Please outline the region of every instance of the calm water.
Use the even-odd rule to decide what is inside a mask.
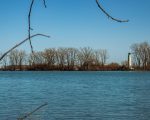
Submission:
[[[15,120],[19,117],[33,110],[42,104],[46,102],[49,104],[35,113],[29,118],[32,120],[150,120],[150,72],[0,72],[0,120]]]

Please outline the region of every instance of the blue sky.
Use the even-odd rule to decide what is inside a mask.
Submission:
[[[129,19],[131,21],[128,23],[118,23],[107,18],[98,8],[94,0],[46,0],[47,6],[46,10],[43,6],[42,0],[36,0],[35,5],[33,9],[32,18],[32,28],[34,29],[31,34],[37,33],[41,33],[50,35],[52,37],[50,39],[39,37],[33,39],[33,44],[34,50],[44,50],[45,48],[60,47],[73,47],[78,48],[88,46],[92,48],[97,49],[101,48],[103,49],[107,49],[109,54],[109,62],[121,62],[127,58],[127,54],[130,50],[130,46],[134,43],[137,43],[145,41],[150,42],[150,7],[150,0],[100,0],[104,8],[114,17],[125,19]],[[20,41],[27,37],[27,32],[28,28],[27,23],[27,19],[30,0],[1,0],[0,9],[0,43],[0,51],[3,52]],[[18,48],[30,52],[29,42],[28,42]]]

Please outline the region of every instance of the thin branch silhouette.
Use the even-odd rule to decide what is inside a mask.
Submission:
[[[31,17],[33,6],[35,2],[35,0],[32,0],[31,4],[30,5],[28,16],[28,36],[31,49],[32,55],[34,53],[33,46],[31,40],[31,30],[33,30],[31,27]],[[47,7],[46,4],[45,0],[43,0],[44,7],[46,8]]]
[[[96,2],[99,8],[107,17],[112,19],[113,20],[117,22],[129,22],[129,20],[121,20],[113,17],[108,13],[107,13],[101,5],[99,1],[97,0],[96,1]]]
[[[29,11],[28,18],[28,36],[31,49],[32,54],[33,52],[33,48],[31,40],[31,30],[33,30],[31,27],[31,15],[34,2],[34,0],[32,0]]]
[[[49,104],[47,103],[45,103],[41,105],[32,111],[28,113],[22,117],[18,118],[18,120],[23,120],[29,117],[34,113],[42,108],[47,105]]]
[[[47,6],[46,7],[46,2],[47,1],[43,0],[44,7],[46,8]]]
[[[0,57],[0,61],[10,52],[16,48],[21,45],[28,40],[29,40],[29,37],[25,39],[11,48]],[[42,34],[36,34],[31,36],[30,35],[30,39],[37,36],[41,36],[45,37],[50,38],[50,36]]]

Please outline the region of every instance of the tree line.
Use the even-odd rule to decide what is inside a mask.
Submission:
[[[98,49],[96,50],[89,47],[86,47],[78,49],[76,48],[52,48],[46,49],[43,51],[34,52],[34,54],[27,54],[24,50],[20,50],[16,49],[12,51],[6,56],[5,56],[1,62],[1,69],[6,70],[85,70],[100,69],[96,66],[100,66],[102,67],[105,65],[108,58],[108,53],[106,49]]]
[[[128,64],[127,60],[126,60],[120,64],[116,63],[114,63],[106,64],[109,57],[108,52],[106,49],[93,49],[89,47],[85,47],[77,49],[78,48],[65,48],[61,47],[59,48],[50,48],[46,49],[43,51],[39,51],[32,53],[28,54],[26,51],[17,49],[13,50],[0,61],[0,70],[128,70]],[[132,67],[136,70],[150,70],[150,44],[147,42],[143,42],[141,43],[136,43],[131,45],[132,63]],[[4,55],[1,52],[0,56]]]
[[[136,43],[131,46],[132,55],[133,57],[133,62],[132,60],[133,64],[133,67],[136,69],[150,70],[150,44],[147,42],[143,42],[141,43]]]

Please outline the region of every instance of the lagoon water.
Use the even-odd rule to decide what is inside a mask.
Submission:
[[[80,71],[72,72],[37,72],[0,72],[0,120],[15,120],[19,117],[23,116],[32,111],[47,101],[48,104],[39,110],[32,114],[29,118],[32,120],[149,120],[150,118],[150,72],[87,72],[78,72]]]

